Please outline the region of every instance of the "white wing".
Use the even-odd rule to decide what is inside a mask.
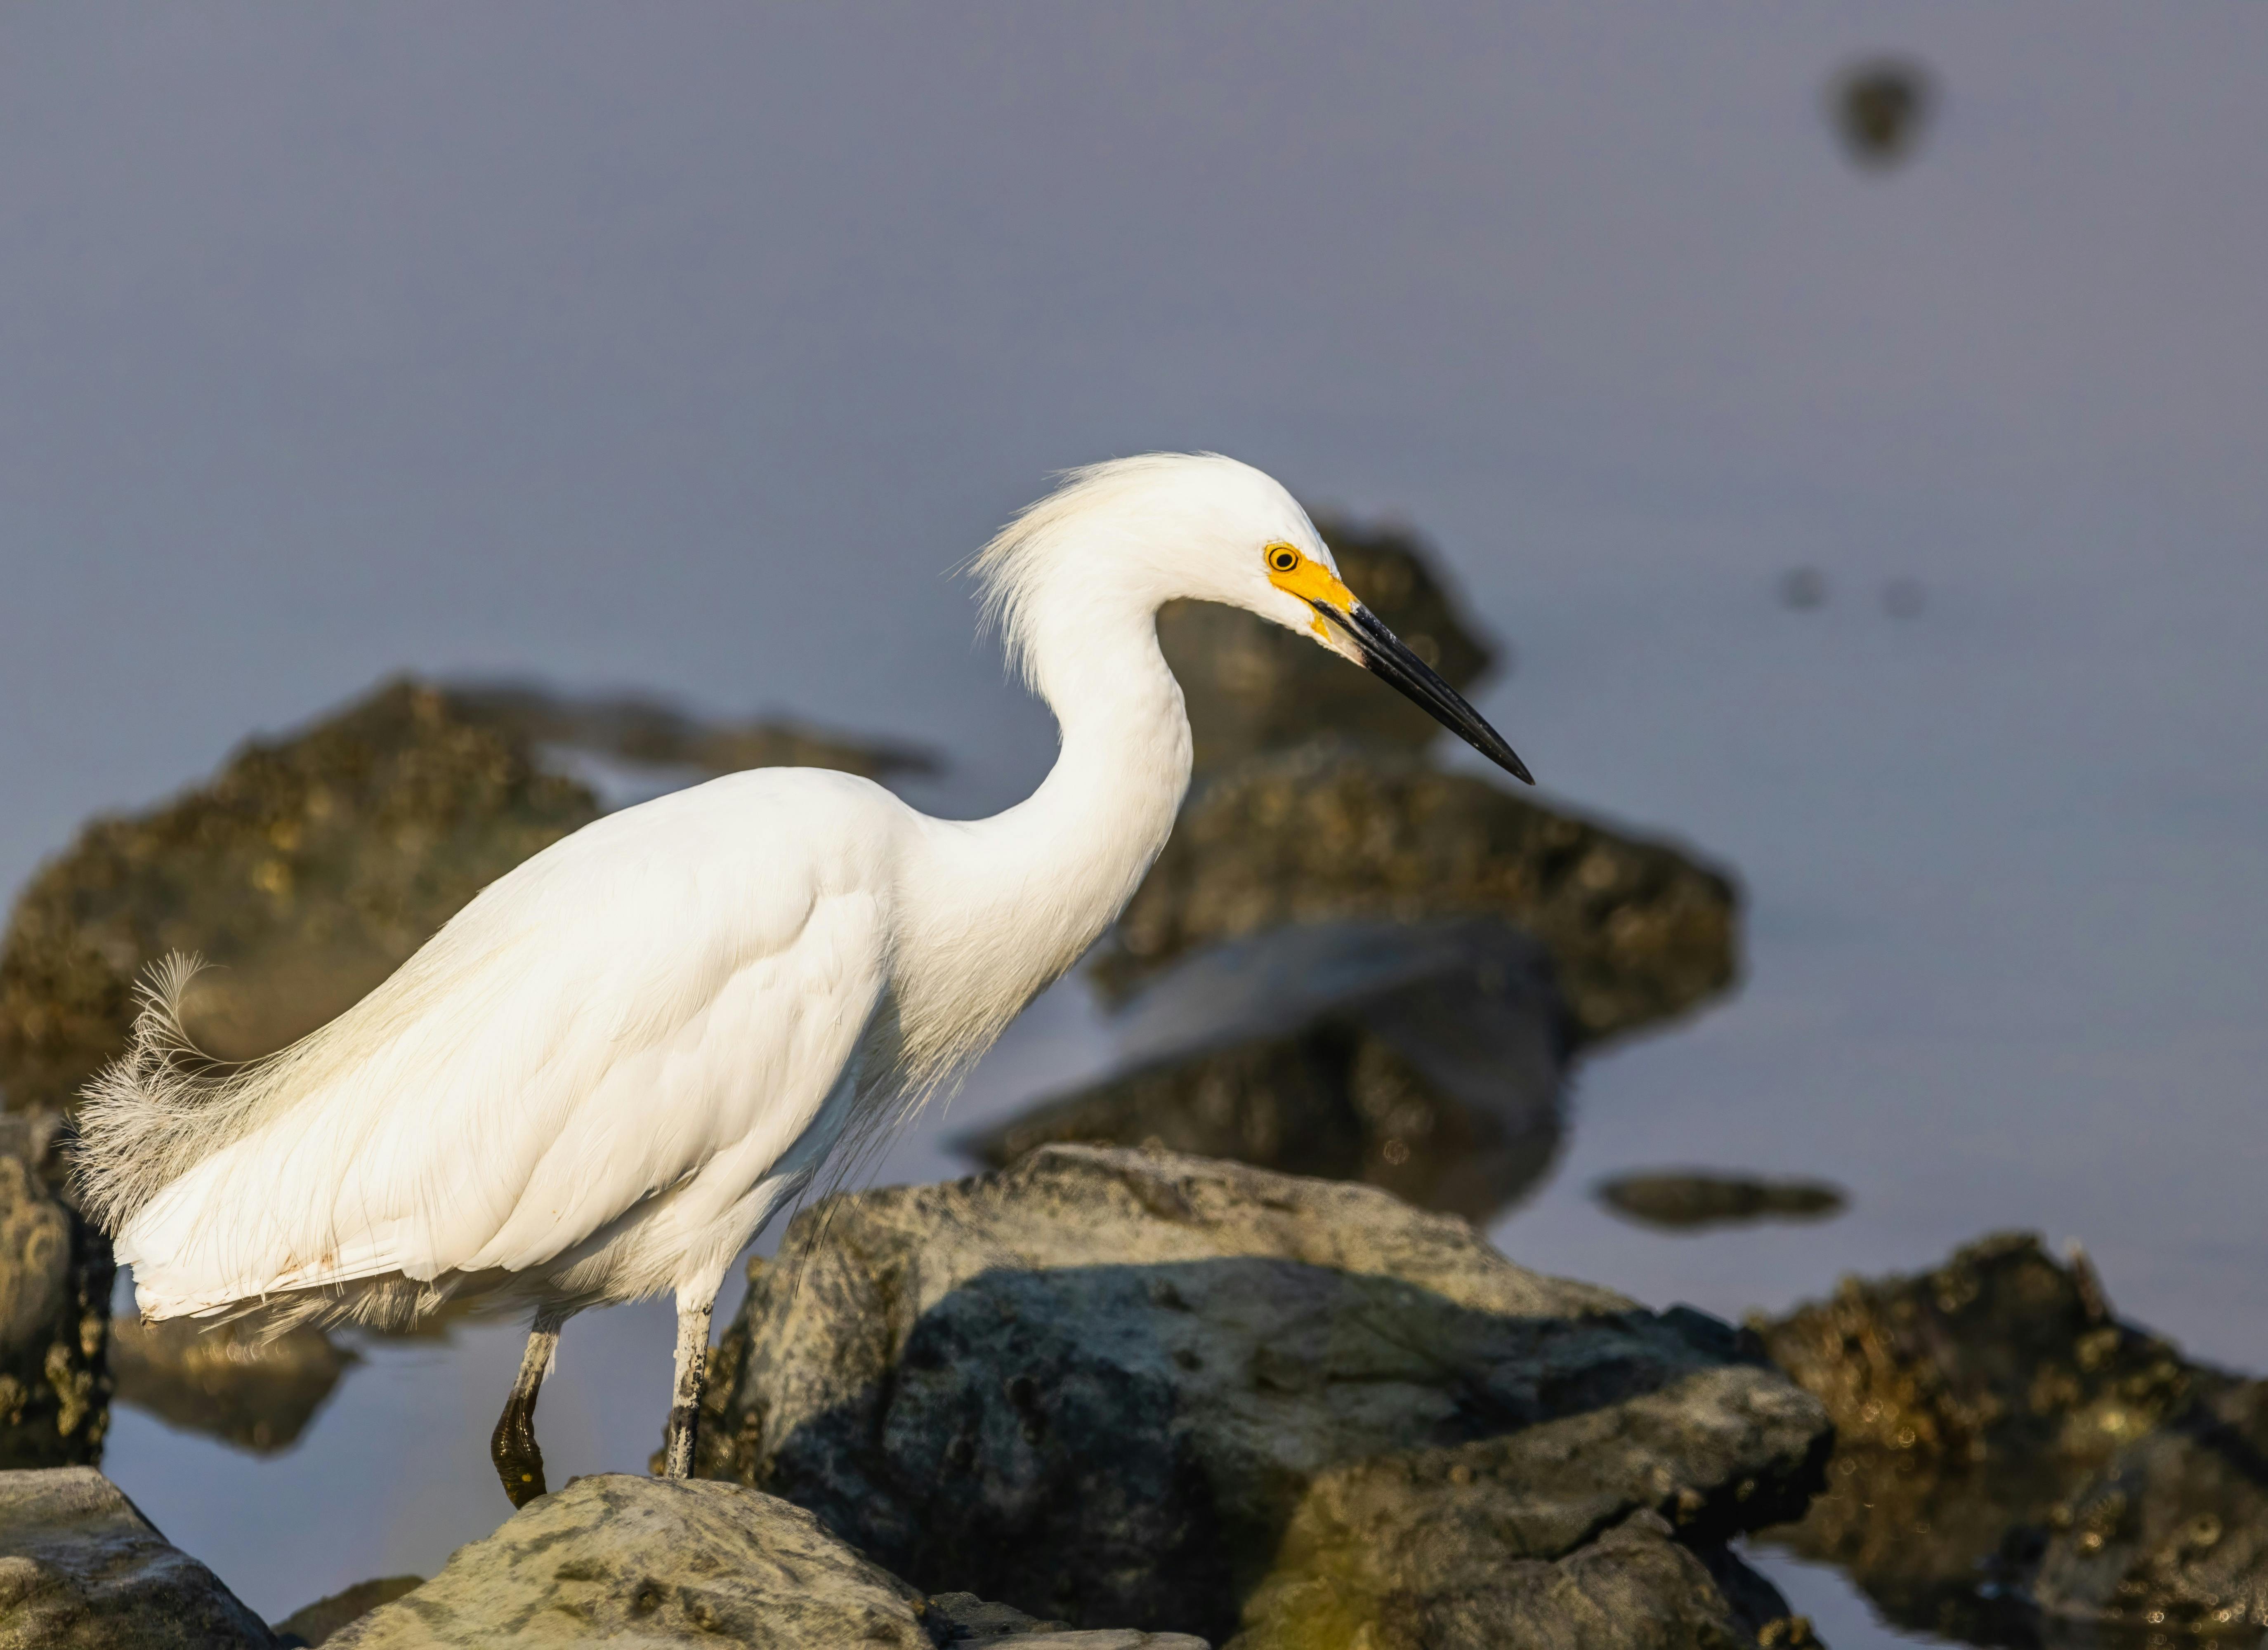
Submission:
[[[453,1271],[537,1268],[726,1153],[755,1178],[801,1134],[850,1059],[886,987],[891,877],[903,806],[869,782],[806,770],[766,770],[729,777],[597,821],[493,884],[371,997],[285,1057],[262,1122],[163,1190],[119,1234],[118,1254],[136,1266],[138,1300],[151,1316],[200,1311],[266,1293],[399,1271],[422,1280]]]

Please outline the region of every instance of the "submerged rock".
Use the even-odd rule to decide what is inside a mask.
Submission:
[[[1830,1436],[1816,1403],[1739,1352],[1733,1330],[1685,1309],[1655,1315],[1607,1291],[1518,1269],[1461,1219],[1422,1212],[1373,1190],[1162,1153],[1049,1145],[1004,1172],[968,1182],[840,1197],[799,1218],[714,1355],[701,1469],[788,1497],[917,1585],[967,1584],[1025,1609],[1094,1625],[1124,1622],[1278,1644],[1330,1597],[1333,1619],[1381,1646],[1426,1642],[1417,1626],[1518,1562],[1612,1566],[1600,1536],[1640,1514],[1658,1515],[1699,1563],[1662,1554],[1696,1619],[1746,1620],[1712,1574],[1748,1575],[1718,1549],[1738,1531],[1791,1516],[1805,1501]],[[1460,1563],[1426,1571],[1423,1542],[1353,1572],[1332,1558],[1393,1508],[1465,1531]],[[1599,1644],[1653,1643],[1636,1624]],[[1641,1520],[1627,1538],[1640,1545],[1659,1532]]]
[[[62,1167],[55,1159],[62,1119],[53,1112],[0,1117],[0,1468],[25,1469],[91,1464],[100,1460],[110,1389],[104,1358],[114,1269],[107,1241],[82,1219],[59,1188]]]
[[[1845,1283],[1833,1299],[1754,1326],[1773,1359],[1825,1403],[1840,1440],[1824,1488],[1802,1521],[1766,1537],[1806,1558],[1842,1566],[1896,1625],[1981,1644],[2095,1645],[2104,1628],[2129,1627],[2161,1636],[2268,1628],[2268,1389],[2185,1360],[2170,1343],[2114,1317],[2084,1256],[2059,1264],[2031,1234],[2000,1234],[1967,1247],[1925,1275]]]
[[[1414,751],[1431,744],[1442,732],[1432,718],[1381,681],[1314,646],[1310,639],[1241,610],[1207,601],[1170,603],[1158,616],[1160,645],[1183,691],[1192,731],[1195,764],[1200,771],[1232,763],[1259,752],[1298,743],[1324,726],[1357,742]],[[1412,534],[1326,518],[1317,523],[1348,585],[1379,617],[1453,686],[1464,689],[1487,668],[1492,657]]]
[[[1842,1212],[1847,1200],[1840,1189],[1818,1182],[1779,1180],[1693,1171],[1626,1174],[1602,1181],[1594,1190],[1599,1201],[1611,1211],[1642,1224],[1669,1230],[1686,1230],[1720,1225],[1748,1223],[1764,1219],[1819,1219]]]
[[[1267,1168],[1375,1183],[1418,1204],[1484,1220],[1524,1193],[1551,1163],[1561,1137],[1560,1094],[1568,1035],[1547,957],[1537,941],[1491,918],[1430,924],[1344,923],[1285,927],[1199,954],[1154,983],[1118,1016],[1123,1072],[1075,1093],[1046,1101],[967,1144],[977,1158],[998,1168],[1051,1141],[1142,1145],[1233,1159]]]
[[[271,1650],[275,1641],[265,1625],[202,1565],[170,1545],[115,1486],[90,1467],[0,1472],[0,1650]]]
[[[632,1642],[645,1646],[734,1644],[755,1650],[829,1650],[856,1644],[916,1650],[1006,1640],[1030,1650],[1204,1650],[1199,1640],[1129,1632],[1072,1633],[962,1593],[930,1599],[836,1538],[807,1512],[738,1485],[602,1474],[581,1478],[521,1509],[490,1537],[460,1549],[438,1577],[356,1619],[323,1642],[337,1650],[396,1650]]]
[[[172,1425],[214,1437],[257,1454],[278,1453],[293,1446],[358,1356],[316,1330],[300,1326],[268,1339],[237,1324],[185,1319],[152,1322],[133,1318],[114,1325],[109,1360],[117,1401],[144,1410]]]
[[[1354,918],[1407,921],[1490,915],[1535,935],[1549,951],[1576,1042],[1595,1042],[1683,1012],[1730,984],[1735,976],[1736,895],[1730,879],[1662,844],[1644,842],[1521,799],[1482,779],[1437,770],[1413,758],[1322,744],[1256,757],[1217,777],[1194,792],[1172,837],[1098,957],[1092,974],[1106,991],[1123,998],[1195,951],[1278,926]]]

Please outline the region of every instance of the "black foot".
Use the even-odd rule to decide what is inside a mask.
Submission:
[[[542,1459],[534,1430],[534,1400],[515,1395],[506,1406],[491,1437],[491,1457],[511,1503],[518,1508],[547,1493]]]

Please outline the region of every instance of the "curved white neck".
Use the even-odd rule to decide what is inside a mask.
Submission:
[[[917,897],[926,966],[951,968],[951,980],[924,981],[918,972],[901,983],[902,1012],[917,1022],[934,1005],[968,1000],[971,981],[983,980],[978,1025],[951,1028],[908,1025],[924,1042],[934,1031],[954,1043],[985,1042],[1031,998],[1068,969],[1121,912],[1167,840],[1189,782],[1192,744],[1181,690],[1158,648],[1153,612],[1145,607],[1108,616],[1091,615],[1076,636],[1038,647],[1034,673],[1061,729],[1061,750],[1047,778],[1026,801],[989,819],[963,822],[931,821],[932,851]]]

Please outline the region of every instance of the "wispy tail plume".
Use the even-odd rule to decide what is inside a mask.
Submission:
[[[83,1086],[71,1179],[84,1211],[99,1227],[114,1234],[167,1184],[239,1133],[257,1093],[247,1080],[259,1068],[221,1062],[198,1048],[183,1026],[182,1004],[189,984],[204,966],[200,957],[174,953],[149,968],[136,989],[140,1007],[126,1050]]]

